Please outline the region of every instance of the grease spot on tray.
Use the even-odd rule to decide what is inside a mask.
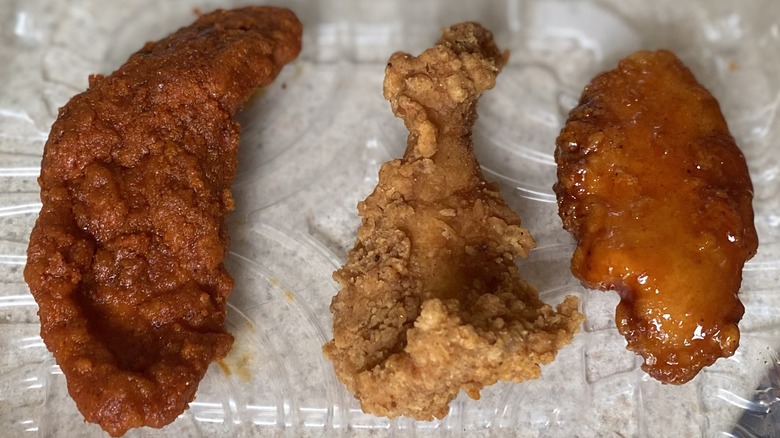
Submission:
[[[252,379],[252,374],[251,370],[257,367],[252,364],[252,355],[247,352],[234,354],[232,353],[225,358],[216,362],[224,374],[229,377],[236,375],[241,382],[250,382]]]

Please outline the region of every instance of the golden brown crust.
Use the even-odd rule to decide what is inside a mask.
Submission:
[[[89,90],[74,97],[61,111],[44,149],[40,182],[43,207],[31,235],[25,278],[39,306],[41,335],[66,376],[69,392],[87,421],[94,422],[116,437],[131,428],[142,426],[163,427],[187,408],[210,362],[227,354],[234,338],[224,330],[225,302],[234,282],[223,265],[227,242],[225,215],[234,208],[230,188],[235,172],[239,128],[232,118],[256,87],[268,84],[300,50],[301,25],[293,13],[285,9],[252,7],[207,14],[163,40],[147,44],[112,75],[91,77]]]
[[[752,187],[745,160],[732,138],[717,102],[671,51],[638,52],[621,61],[617,69],[599,75],[588,85],[557,140],[558,183],[554,186],[564,227],[575,235],[579,243],[572,260],[572,272],[591,288],[615,289],[622,295],[615,322],[628,341],[628,348],[645,357],[644,370],[657,379],[669,383],[683,383],[694,377],[702,367],[712,364],[717,358],[733,355],[740,339],[737,324],[745,310],[737,297],[744,262],[755,254],[758,242],[753,222]]]
[[[491,33],[475,23],[463,23],[447,29],[436,46],[415,57],[400,52],[393,55],[387,65],[384,93],[396,115],[402,118],[410,132],[405,157],[383,164],[375,191],[357,207],[362,220],[355,247],[350,251],[347,263],[333,275],[342,288],[330,306],[334,317],[334,339],[323,348],[333,362],[338,377],[360,401],[364,411],[385,417],[407,416],[424,421],[442,417],[448,413],[448,405],[461,389],[477,399],[481,388],[501,380],[521,381],[540,376],[539,364],[550,363],[559,348],[570,342],[582,319],[576,298],[568,297],[556,311],[539,300],[537,291],[520,278],[514,259],[526,256],[535,243],[516,215],[501,198],[496,185],[485,182],[472,150],[471,130],[476,119],[476,103],[482,92],[493,87],[506,58],[495,46]]]

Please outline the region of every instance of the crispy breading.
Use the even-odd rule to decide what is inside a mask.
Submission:
[[[540,300],[537,291],[521,279],[514,258],[526,257],[535,244],[516,213],[505,204],[496,185],[486,182],[473,153],[471,133],[476,117],[476,103],[482,92],[491,88],[508,55],[498,50],[489,31],[475,23],[462,23],[445,30],[439,42],[418,57],[396,52],[387,63],[384,94],[396,116],[402,118],[410,132],[404,157],[383,164],[376,189],[358,208],[362,221],[355,247],[349,253],[347,263],[333,275],[342,288],[331,304],[334,321],[334,339],[323,348],[332,361],[339,379],[358,397],[364,411],[385,417],[407,416],[424,421],[446,416],[449,402],[463,389],[475,399],[483,387],[501,380],[520,381],[540,377],[540,365],[551,362],[559,349],[570,342],[582,320],[576,297],[569,297],[555,310]]]
[[[111,76],[91,76],[89,89],[76,96],[61,109],[45,146],[40,179],[42,208],[30,238],[25,278],[38,304],[42,338],[66,376],[69,393],[87,421],[97,423],[114,437],[138,426],[163,427],[185,411],[210,363],[227,355],[234,338],[225,331],[226,301],[234,283],[223,264],[228,239],[224,218],[233,207],[230,185],[235,175],[240,126],[232,119],[256,87],[268,84],[301,49],[301,23],[287,9],[252,7],[210,13],[158,42],[148,43]]]

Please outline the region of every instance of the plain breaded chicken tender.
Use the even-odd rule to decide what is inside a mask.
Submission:
[[[477,399],[482,388],[502,380],[518,382],[540,377],[540,365],[551,362],[560,348],[569,343],[582,321],[576,297],[567,297],[556,310],[539,300],[537,291],[521,279],[514,258],[527,256],[535,243],[517,215],[504,202],[495,184],[486,183],[472,150],[471,131],[476,119],[476,103],[482,92],[493,87],[507,56],[498,50],[489,31],[475,23],[462,23],[445,30],[437,45],[416,57],[396,52],[387,63],[384,93],[397,117],[402,118],[410,132],[404,157],[383,164],[375,191],[357,207],[362,220],[356,245],[349,253],[347,263],[333,275],[342,288],[331,304],[334,321],[334,339],[323,347],[340,380],[358,397],[365,412],[387,417],[406,416],[425,421],[446,416],[449,403],[461,389]]]
[[[234,284],[223,263],[227,248],[226,214],[234,208],[230,187],[235,175],[239,128],[233,117],[257,87],[267,85],[301,50],[301,24],[290,10],[276,8],[250,7],[202,15],[196,22],[159,41],[147,44],[112,75],[91,77],[89,88],[62,107],[45,146],[39,181],[43,206],[31,235],[24,277],[39,306],[42,338],[66,377],[69,392],[87,422],[97,423],[114,437],[140,426],[163,427],[185,411],[210,363],[228,354],[234,339],[225,329],[226,300]]]

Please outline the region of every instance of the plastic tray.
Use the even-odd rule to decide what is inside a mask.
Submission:
[[[239,173],[234,188],[237,210],[231,217],[229,269],[237,279],[227,323],[237,340],[226,360],[212,365],[188,411],[166,428],[133,430],[126,436],[332,436],[336,435],[581,437],[730,436],[780,436],[775,408],[780,392],[778,353],[780,346],[780,218],[778,212],[780,117],[780,27],[777,23],[780,3],[772,1],[533,1],[527,0],[455,1],[311,1],[281,2],[297,12],[305,24],[304,52],[244,113]],[[460,394],[447,418],[433,422],[393,421],[366,415],[338,382],[319,348],[331,335],[330,301],[337,288],[331,277],[353,243],[358,221],[355,204],[374,188],[379,164],[403,153],[406,131],[381,96],[384,65],[391,52],[402,50],[416,54],[436,41],[440,27],[464,20],[477,20],[493,30],[500,46],[513,53],[495,88],[484,95],[475,134],[476,152],[489,178],[499,182],[506,198],[538,241],[538,247],[520,266],[524,276],[539,287],[546,302],[558,303],[565,294],[579,294],[587,320],[582,331],[537,380],[519,384],[500,383],[485,389],[479,402]],[[663,47],[676,51],[718,99],[749,164],[755,187],[756,222],[761,242],[758,255],[745,266],[742,296],[746,309],[741,346],[733,357],[721,360],[684,386],[662,386],[639,370],[640,360],[627,350],[612,321],[617,294],[585,291],[568,271],[573,242],[561,228],[551,188],[555,175],[552,153],[555,137],[587,81],[633,50]],[[5,0],[0,10],[0,356],[0,436],[106,436],[97,426],[85,423],[67,394],[64,378],[38,336],[37,308],[21,278],[28,236],[40,207],[36,180],[43,145],[58,108],[86,87],[88,73],[110,73],[146,41],[161,37],[194,19],[194,11],[236,6],[243,1],[78,1]]]

